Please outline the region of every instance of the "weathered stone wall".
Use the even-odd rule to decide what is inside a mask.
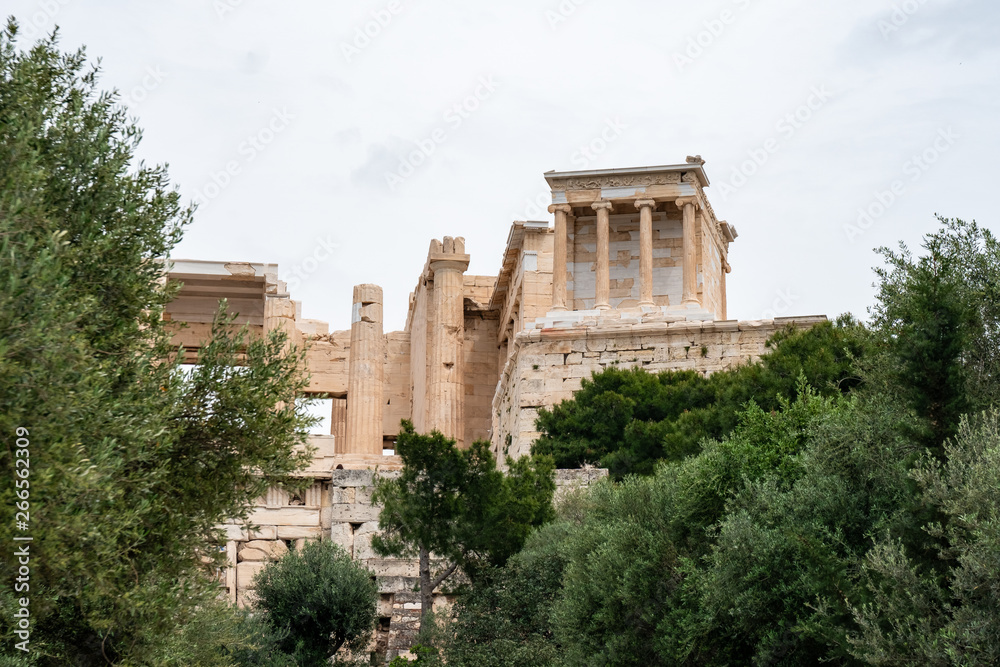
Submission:
[[[411,347],[410,334],[403,332],[386,333],[386,355],[384,377],[383,433],[388,437],[398,434],[401,420],[411,418],[411,389],[410,380],[411,374],[410,363]]]
[[[699,299],[704,309],[717,314],[720,319],[724,317],[724,299],[722,279],[723,271],[719,241],[713,237],[704,215],[699,215],[698,247],[699,251],[698,260],[696,267]]]
[[[378,531],[379,508],[371,503],[375,478],[393,478],[399,474],[400,460],[396,457],[383,457],[377,461],[364,457],[346,456],[337,458],[349,466],[370,464],[371,468],[337,469],[314,481],[304,494],[293,496],[279,489],[272,489],[259,500],[251,518],[254,526],[251,530],[235,525],[223,526],[227,539],[226,548],[230,563],[226,573],[227,590],[232,601],[245,606],[252,600],[252,577],[270,561],[278,559],[308,539],[329,539],[340,546],[376,576],[379,596],[378,605],[379,620],[373,648],[388,660],[408,650],[415,642],[421,609],[417,561],[413,559],[388,559],[379,557],[372,549],[372,538]],[[606,477],[608,471],[599,469],[557,470],[557,498],[572,489],[586,487]],[[447,581],[434,599],[434,607],[437,612],[455,602]]]
[[[640,291],[638,266],[640,258],[639,227],[639,212],[610,215],[610,304],[615,308],[633,308],[639,305]],[[653,216],[653,267],[654,301],[658,306],[677,305],[681,303],[683,262],[682,250],[681,215],[678,211],[674,213],[657,212]],[[568,297],[573,310],[586,310],[594,308],[596,284],[595,268],[597,257],[596,216],[578,217],[569,234],[569,278],[567,283]]]
[[[308,391],[316,393],[328,393],[342,397],[346,396],[348,383],[350,339],[350,330],[330,332],[321,332],[305,336],[309,346],[307,357],[307,366],[310,374]]]
[[[488,439],[491,425],[490,411],[498,372],[497,340],[498,320],[496,313],[487,310],[473,311],[467,307],[465,315],[464,370],[465,405],[465,431],[467,444],[482,439]]]
[[[432,315],[428,308],[430,295],[425,277],[421,275],[411,299],[406,329],[410,336],[411,345],[410,366],[411,402],[411,419],[417,431],[421,433],[426,432],[427,420],[427,386],[429,357],[428,352],[429,330],[433,326]]]
[[[711,322],[631,322],[623,315],[617,324],[560,329],[546,329],[523,332],[516,337],[514,348],[503,371],[493,406],[492,450],[499,457],[508,454],[515,457],[529,453],[531,444],[538,436],[535,424],[539,408],[552,406],[572,397],[583,379],[612,365],[622,368],[638,367],[654,372],[666,370],[695,370],[706,374],[727,369],[760,357],[766,350],[765,343],[772,334],[789,325],[808,327],[825,320],[823,316],[741,322],[733,321]]]
[[[241,525],[227,524],[222,527],[225,534],[228,566],[225,575],[228,598],[233,602],[244,606],[251,601],[253,577],[264,567],[267,561],[279,558],[297,545],[303,544],[305,539],[321,539],[329,530],[329,517],[324,515],[324,508],[329,508],[329,482],[319,477],[301,495],[294,495],[277,488],[270,489],[264,497],[258,500],[250,518],[251,530]]]

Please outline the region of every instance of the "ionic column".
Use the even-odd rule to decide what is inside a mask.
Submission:
[[[548,211],[555,214],[553,264],[553,290],[552,311],[566,311],[567,281],[568,216],[572,211],[572,207],[567,204],[550,205]]]
[[[733,270],[725,257],[722,261],[721,284],[721,298],[722,302],[721,309],[721,319],[726,320],[728,316],[727,307],[727,275]]]
[[[611,202],[596,202],[591,207],[597,211],[597,256],[595,302],[595,309],[606,310],[611,309],[609,296],[610,292],[610,271],[609,219],[612,206]]]
[[[384,350],[382,300],[382,290],[378,285],[364,284],[354,287],[353,299],[346,424],[345,431],[345,453],[382,456],[383,432],[383,384]]]
[[[429,258],[429,268],[433,274],[432,306],[435,311],[435,325],[431,331],[428,388],[428,423],[430,430],[436,430],[462,445],[464,440],[464,273],[469,263],[469,256],[465,254],[464,238],[444,237],[443,242],[433,241]]]
[[[651,199],[640,199],[635,202],[635,206],[640,210],[640,230],[639,249],[640,265],[639,269],[640,277],[640,301],[639,306],[655,306],[653,299],[653,252],[652,223],[653,211],[656,205],[655,201]]]
[[[695,216],[699,205],[697,197],[686,197],[675,200],[676,205],[682,210],[683,216],[682,228],[683,256],[683,282],[682,305],[689,306],[689,305],[700,306],[697,294],[697,257]]]

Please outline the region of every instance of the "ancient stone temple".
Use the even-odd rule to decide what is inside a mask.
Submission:
[[[728,251],[738,236],[733,226],[717,218],[707,198],[708,179],[701,157],[689,157],[685,163],[654,167],[545,173],[552,194],[551,221],[513,221],[496,276],[467,275],[469,256],[461,236],[432,240],[410,299],[404,331],[384,332],[382,288],[368,284],[355,286],[350,331],[330,331],[326,323],[301,318],[300,309],[277,276],[277,265],[175,260],[168,277],[184,284],[166,317],[189,326],[177,329],[175,342],[194,353],[205,337],[221,297],[257,335],[282,327],[295,343],[309,342],[310,393],[331,397],[331,434],[311,437],[318,452],[307,474],[315,483],[301,498],[274,489],[259,501],[253,529],[226,525],[230,565],[226,581],[232,601],[243,601],[252,577],[265,563],[302,539],[333,539],[377,574],[381,593],[379,648],[391,655],[409,645],[419,612],[419,596],[413,592],[416,562],[380,559],[371,551],[371,537],[377,530],[378,509],[369,503],[373,474],[392,475],[401,462],[390,454],[402,418],[412,420],[419,433],[437,430],[465,445],[481,438],[489,441],[498,459],[530,452],[538,410],[571,397],[583,378],[610,366],[694,370],[708,374],[761,356],[768,336],[787,326],[807,327],[826,319],[818,316],[742,321],[727,320],[726,284],[731,268]],[[559,486],[591,483],[602,472],[559,471]]]

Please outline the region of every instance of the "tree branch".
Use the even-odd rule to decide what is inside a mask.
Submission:
[[[457,568],[457,563],[454,563],[435,579],[431,583],[430,589],[432,593],[445,579],[447,579]]]

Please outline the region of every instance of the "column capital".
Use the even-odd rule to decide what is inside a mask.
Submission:
[[[638,199],[633,203],[637,209],[641,209],[647,207],[652,209],[656,207],[657,202],[652,199]]]
[[[470,255],[441,254],[443,255],[430,256],[428,265],[432,273],[449,270],[454,270],[463,273],[467,270],[470,263]]]
[[[608,210],[610,212],[613,207],[612,202],[602,201],[594,202],[591,207],[596,211],[604,210]]]
[[[693,205],[697,211],[701,206],[699,198],[695,196],[689,196],[685,197],[677,198],[674,203],[679,209],[683,209],[686,205]]]
[[[553,204],[548,207],[548,212],[551,213],[561,212],[567,214],[567,215],[572,213],[572,207],[568,204]]]
[[[465,253],[465,239],[461,237],[454,237],[445,236],[442,240],[432,239],[427,258],[427,265],[432,273],[441,270],[453,269],[464,273],[468,268],[470,261],[470,256]]]

